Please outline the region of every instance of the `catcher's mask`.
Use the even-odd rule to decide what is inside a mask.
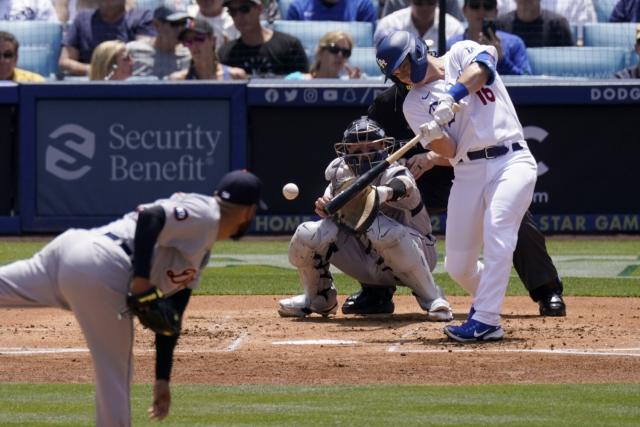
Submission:
[[[374,120],[370,119],[365,115],[360,118],[352,122],[345,131],[341,142],[335,144],[334,147],[337,155],[343,158],[345,162],[356,176],[362,175],[374,166],[387,158],[394,145],[394,138],[386,136],[384,131]]]

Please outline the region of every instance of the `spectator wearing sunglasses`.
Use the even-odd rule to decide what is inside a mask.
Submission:
[[[152,11],[135,9],[126,10],[126,0],[97,0],[98,8],[94,10],[82,10],[77,13],[63,41],[63,45],[60,55],[59,64],[62,71],[72,75],[87,75],[89,70],[89,64],[93,50],[103,41],[112,40],[119,40],[125,42],[143,39],[148,40],[156,35],[152,22]]]
[[[187,70],[177,72],[171,75],[171,80],[234,80],[247,78],[246,72],[241,68],[227,66],[220,63],[217,56],[215,46],[215,36],[213,28],[205,21],[200,19],[189,19],[186,26],[182,31],[180,35],[180,40],[189,50],[191,54],[191,61]]]
[[[447,40],[447,48],[451,47],[454,43],[463,40],[472,40],[480,44],[493,45],[496,49],[498,55],[497,70],[500,75],[516,75],[531,74],[531,70],[523,40],[518,36],[501,31],[496,31],[494,21],[497,15],[497,0],[465,0],[463,10],[468,26],[464,34],[455,36]],[[493,23],[494,25],[485,25]]]
[[[216,41],[216,49],[218,49],[226,42],[237,39],[240,35],[239,31],[235,27],[233,20],[224,6],[224,0],[196,0],[198,7],[197,19],[205,20],[213,29]]]
[[[539,0],[516,0],[516,10],[497,16],[496,23],[497,28],[503,31],[517,35],[522,39],[527,47],[570,46],[574,44],[570,27],[567,20],[563,16],[542,8]]]
[[[18,68],[17,67],[19,43],[13,34],[4,31],[0,31],[0,80],[8,80],[18,82],[40,82],[45,80],[44,77],[36,73]]]
[[[293,0],[288,8],[286,19],[290,20],[309,21],[343,21],[347,22],[354,21],[370,22],[375,25],[377,20],[377,15],[375,9],[371,0]]]
[[[260,21],[260,16],[263,10],[261,0],[225,0],[225,5],[242,37],[225,44],[217,51],[221,63],[235,67],[243,68],[250,77],[265,77],[284,76],[296,71],[308,72],[308,60],[304,49],[299,39],[293,36],[263,27]]]
[[[439,40],[438,33],[439,9],[437,6],[439,0],[410,0],[410,5],[382,18],[378,23],[374,36],[374,43],[383,38],[383,36],[394,30],[403,30],[407,31],[413,35],[422,38],[426,42],[430,49],[437,48]],[[464,28],[461,22],[449,14],[446,14],[445,21],[445,33],[447,39],[464,32]]]
[[[151,44],[144,41],[132,41],[127,44],[127,48],[133,60],[133,75],[138,76],[155,76],[161,79],[165,78],[177,71],[186,70],[189,66],[191,58],[190,51],[179,43],[179,36],[189,17],[185,12],[178,12],[168,7],[162,6],[155,9],[153,13],[153,24],[158,34]]]
[[[302,80],[318,78],[328,78],[355,79],[364,77],[359,68],[350,66],[347,61],[351,55],[353,47],[353,41],[351,35],[342,31],[333,31],[325,34],[320,40],[316,49],[315,58],[309,73],[294,72],[286,76],[285,79],[290,80]]]
[[[93,52],[90,66],[89,79],[93,81],[121,81],[126,80],[132,75],[133,67],[131,57],[127,51],[125,43],[115,40],[111,40],[100,43]]]

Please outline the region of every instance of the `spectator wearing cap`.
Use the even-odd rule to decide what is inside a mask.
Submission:
[[[40,82],[45,80],[44,77],[36,73],[21,69],[17,67],[19,43],[13,34],[4,31],[0,31],[0,80],[8,80],[18,82]]]
[[[224,0],[197,0],[198,10],[196,18],[206,21],[213,29],[216,41],[216,50],[225,43],[229,41],[237,39],[240,35],[239,31],[235,27],[233,20],[224,6]]]
[[[123,42],[116,40],[110,40],[100,43],[93,52],[90,66],[89,79],[95,81],[100,81],[104,80],[111,81],[122,81],[131,77],[133,68],[131,58],[126,46]]]
[[[331,31],[322,36],[316,49],[315,58],[309,73],[294,72],[286,76],[285,79],[290,80],[302,80],[318,78],[329,78],[352,79],[362,78],[362,74],[359,68],[350,66],[347,61],[351,55],[353,47],[353,40],[350,34],[342,31]]]
[[[234,22],[235,26],[241,34],[240,38],[224,44],[218,51],[220,62],[231,66],[243,68],[249,76],[258,77],[264,77],[283,76],[296,71],[308,72],[308,60],[300,40],[293,36],[263,27],[260,21],[260,17],[263,7],[260,0],[225,0],[225,5]]]
[[[375,26],[377,19],[376,11],[371,0],[293,0],[288,9],[286,19],[290,20],[309,21],[357,21],[370,22]]]
[[[501,31],[495,31],[495,25],[493,28],[489,27],[483,30],[483,22],[495,20],[497,13],[497,0],[464,0],[463,12],[468,23],[468,26],[463,35],[457,35],[451,38],[447,42],[447,49],[456,42],[463,40],[472,40],[478,43],[488,45],[493,45],[496,49],[498,55],[497,70],[500,75],[515,75],[532,74],[526,51],[526,47],[522,39],[515,35]]]
[[[58,22],[58,18],[51,0],[0,0],[0,21],[43,21]]]
[[[176,12],[167,6],[161,6],[153,11],[153,24],[158,34],[151,44],[144,41],[133,41],[126,44],[133,61],[133,75],[138,76],[155,76],[162,80],[176,71],[185,70],[189,67],[191,57],[189,50],[179,43],[179,36],[189,18],[185,12]]]
[[[542,8],[539,0],[516,0],[516,10],[497,16],[496,23],[497,28],[503,31],[517,35],[522,39],[527,47],[570,46],[574,44],[570,27],[568,22],[563,16]]]
[[[570,23],[577,24],[593,23],[597,22],[597,16],[593,0],[541,0],[540,4],[542,8],[562,16]],[[516,9],[517,0],[498,0],[498,13],[503,14]]]
[[[611,22],[640,22],[640,0],[619,0],[615,5],[609,20]]]
[[[621,79],[636,79],[640,78],[640,62],[633,66],[624,69],[615,73],[614,77]],[[636,33],[636,38],[635,51],[640,59],[640,25],[637,26]]]
[[[409,6],[384,17],[379,21],[374,36],[374,40],[376,43],[391,31],[398,30],[404,30],[409,32],[413,35],[421,38],[425,40],[430,49],[437,47],[439,42],[438,29],[439,19],[435,19],[439,16],[438,0],[411,0]],[[461,22],[447,13],[445,19],[445,33],[447,39],[464,32],[464,28]]]
[[[131,41],[150,38],[156,35],[152,22],[151,11],[134,9],[126,10],[125,5],[125,0],[98,0],[98,8],[94,10],[85,10],[79,11],[69,28],[63,43],[59,63],[61,70],[71,75],[87,75],[89,70],[89,64],[93,50],[101,42],[109,40],[119,40],[125,43]]]
[[[188,69],[174,73],[169,77],[173,80],[229,80],[246,79],[247,75],[244,69],[220,64],[215,49],[215,35],[211,26],[204,20],[190,18],[180,35],[180,40],[189,50],[191,54],[191,60]]]

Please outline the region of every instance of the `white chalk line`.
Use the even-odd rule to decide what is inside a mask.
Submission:
[[[361,344],[357,341],[351,340],[324,339],[309,339],[307,340],[296,340],[274,341],[270,344],[275,345],[317,345],[356,345]]]
[[[415,333],[415,332],[419,330],[419,328],[418,328],[411,330],[401,336],[399,341],[389,347],[388,346],[387,352],[393,352],[397,351],[404,341],[408,339],[408,337]]]

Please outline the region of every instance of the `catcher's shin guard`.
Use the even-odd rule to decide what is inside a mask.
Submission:
[[[423,310],[429,311],[433,302],[438,299],[444,299],[444,295],[440,287],[436,285],[422,249],[418,243],[419,237],[411,235],[408,228],[381,214],[367,231],[367,236],[371,241],[373,247],[382,258],[385,265],[391,268],[395,277],[402,283],[412,290]]]
[[[300,281],[304,289],[304,295],[280,301],[279,313],[286,316],[290,315],[301,317],[312,312],[323,314],[335,314],[337,305],[337,293],[333,284],[329,261],[331,256],[337,249],[334,243],[338,233],[338,227],[330,220],[322,220],[314,222],[305,222],[298,227],[289,245],[289,262],[297,268]]]

